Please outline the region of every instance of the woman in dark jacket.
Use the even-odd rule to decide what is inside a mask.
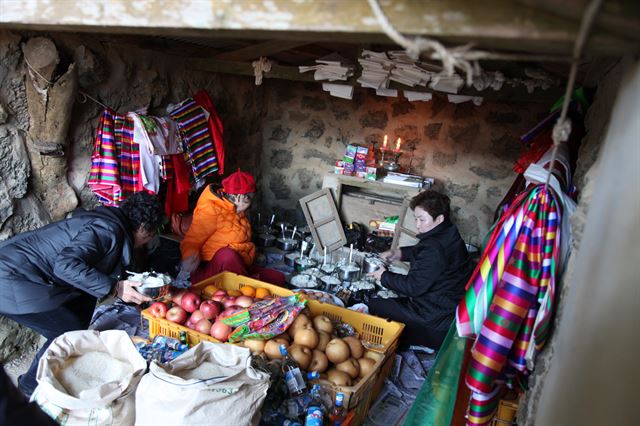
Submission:
[[[453,320],[456,306],[464,295],[465,286],[472,272],[472,266],[466,246],[457,229],[449,220],[450,208],[450,201],[447,196],[432,190],[428,190],[418,194],[411,200],[410,207],[414,211],[419,241],[415,246],[402,248],[382,253],[381,257],[389,261],[410,261],[410,269],[407,275],[393,273],[382,268],[370,274],[379,280],[383,286],[396,292],[400,297],[396,299],[371,299],[368,306],[370,314],[391,319],[406,324],[401,340],[404,345],[422,345],[438,349],[445,337]]]
[[[29,396],[36,387],[35,376],[39,359],[52,341],[66,331],[86,329],[91,319],[97,300],[110,294],[127,302],[139,304],[150,299],[133,289],[140,283],[120,279],[131,261],[134,247],[139,247],[149,242],[165,220],[161,205],[156,197],[145,193],[137,193],[126,199],[119,208],[111,207],[99,207],[91,211],[80,211],[69,218],[48,225],[34,231],[23,233],[0,243],[0,314],[36,331],[48,339],[36,356],[27,373],[19,378],[18,385]]]

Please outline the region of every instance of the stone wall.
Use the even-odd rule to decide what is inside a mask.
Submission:
[[[384,134],[389,134],[389,144],[401,136],[403,153],[399,162],[405,169],[411,164],[413,173],[436,178],[437,186],[451,196],[454,219],[466,241],[478,244],[485,235],[492,221],[494,211],[516,176],[511,170],[520,150],[519,136],[538,122],[547,112],[550,105],[487,102],[478,107],[471,103],[452,104],[443,96],[435,96],[431,102],[409,102],[404,99],[380,97],[368,90],[356,89],[352,101],[332,97],[318,85],[268,80],[266,84],[268,93],[268,114],[263,123],[261,178],[260,183],[264,198],[263,213],[269,216],[272,210],[285,219],[304,222],[297,199],[321,188],[324,173],[332,173],[335,159],[341,159],[347,144],[381,144]]]
[[[553,363],[555,351],[559,343],[557,329],[563,321],[565,304],[569,303],[569,295],[573,286],[583,284],[575,282],[575,277],[579,272],[576,268],[576,258],[580,249],[589,210],[596,186],[599,167],[599,154],[608,130],[612,111],[616,101],[621,81],[625,73],[630,67],[630,61],[624,61],[611,69],[600,81],[592,103],[585,117],[585,125],[586,133],[582,141],[578,155],[578,159],[574,176],[574,184],[581,189],[577,207],[571,219],[572,241],[571,240],[572,253],[567,264],[567,268],[562,280],[556,301],[556,314],[554,322],[554,332],[549,341],[536,359],[536,367],[529,380],[530,391],[526,393],[518,415],[519,424],[532,426],[536,424],[535,414],[540,409],[539,404],[542,395],[542,391]]]

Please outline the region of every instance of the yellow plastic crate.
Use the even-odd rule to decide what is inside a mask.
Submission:
[[[400,334],[404,328],[405,324],[357,312],[333,305],[309,299],[307,304],[312,316],[324,315],[335,321],[345,322],[353,326],[362,339],[375,345],[370,350],[388,355],[395,352]],[[212,284],[219,288],[226,290],[237,290],[246,285],[256,288],[267,288],[273,295],[282,296],[289,296],[294,294],[292,291],[284,288],[230,272],[224,272],[195,284],[192,288],[199,291]],[[174,337],[179,337],[180,331],[184,331],[188,334],[190,344],[196,344],[202,340],[217,342],[213,337],[203,334],[164,319],[159,319],[152,316],[147,309],[142,312],[143,317],[149,321],[149,331],[151,339],[159,334]]]
[[[361,339],[371,343],[376,346],[368,348],[373,351],[388,354],[394,352],[397,347],[400,335],[404,328],[404,324],[397,322],[354,311],[333,305],[320,302],[314,300],[310,300],[307,305],[311,312],[312,316],[324,315],[335,321],[345,322],[353,326],[359,334]]]
[[[364,424],[371,401],[371,396],[372,390],[376,382],[385,359],[384,355],[378,352],[366,351],[365,356],[376,360],[374,367],[367,377],[362,378],[353,386],[337,386],[325,380],[320,380],[323,390],[329,393],[329,394],[334,401],[336,392],[340,392],[344,394],[344,399],[343,403],[345,408],[350,411],[353,411],[354,415],[351,424],[356,425]]]

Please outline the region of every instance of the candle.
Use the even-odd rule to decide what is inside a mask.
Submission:
[[[326,265],[327,255],[327,248],[325,245],[323,248],[323,266]]]
[[[383,145],[382,148],[385,149],[387,148],[387,141],[388,137],[385,133],[383,141]]]
[[[401,138],[398,138],[396,144],[395,150],[396,152],[400,150],[401,142]]]
[[[349,266],[352,262],[353,248],[353,244],[350,244],[349,262]]]

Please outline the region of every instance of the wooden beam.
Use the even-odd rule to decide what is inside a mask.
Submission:
[[[529,94],[524,86],[511,87],[506,85],[501,90],[497,91],[490,89],[478,91],[471,87],[462,87],[457,95],[482,97],[489,100],[499,100],[513,102],[537,102],[550,103],[556,101],[563,93],[563,87],[554,87],[547,90],[536,90],[533,94]],[[253,68],[250,64],[245,62],[223,61],[204,59],[191,59],[184,65],[196,71],[253,76]],[[313,82],[319,85],[324,82],[314,80],[313,73],[309,72],[301,74],[297,67],[272,64],[271,72],[264,74],[264,79],[280,79],[303,82]],[[446,94],[426,87],[410,87],[391,81],[390,89]],[[356,81],[359,74],[345,81],[337,81],[333,83],[352,85],[359,89],[360,85]]]
[[[270,40],[265,42],[247,46],[243,48],[234,51],[226,52],[217,55],[212,59],[231,61],[247,61],[257,59],[262,56],[267,56],[302,46],[309,44],[305,41],[292,41]]]
[[[391,43],[374,16],[366,0],[223,0],[184,0],[133,2],[129,0],[114,0],[94,2],[83,0],[50,1],[40,0],[2,0],[0,4],[0,27],[55,31],[98,32],[183,36],[241,38],[266,40],[335,41],[349,43]],[[385,13],[394,25],[405,34],[432,37],[448,43],[474,43],[481,47],[538,53],[567,55],[571,53],[579,26],[577,21],[508,0],[487,0],[479,1],[457,0],[379,0]],[[585,54],[616,56],[638,51],[638,44],[595,28],[585,49]]]

